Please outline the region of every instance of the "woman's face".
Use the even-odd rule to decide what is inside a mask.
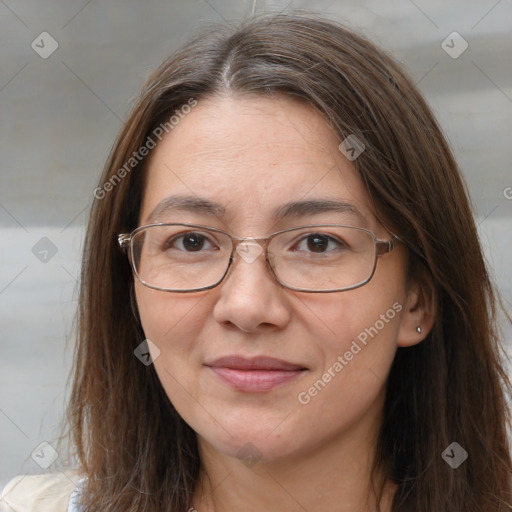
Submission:
[[[406,250],[400,246],[380,257],[372,280],[360,288],[336,293],[306,293],[285,289],[271,276],[262,254],[255,259],[238,256],[224,282],[211,290],[189,293],[163,292],[146,287],[135,279],[136,298],[145,335],[161,351],[153,363],[166,394],[184,420],[196,431],[203,446],[229,456],[264,460],[296,457],[350,438],[367,442],[378,430],[383,403],[385,382],[402,332],[406,298]],[[314,224],[342,224],[367,228],[384,241],[391,237],[373,215],[367,195],[349,160],[338,149],[340,141],[317,111],[287,98],[237,97],[202,99],[163,139],[151,154],[139,225],[152,222],[191,223],[215,227],[240,237],[264,237],[286,228]],[[196,204],[156,208],[174,194],[219,204],[219,209],[201,208]],[[308,201],[310,208],[299,208],[276,222],[274,213],[288,204]],[[329,200],[349,203],[352,209],[311,208],[312,203]],[[256,371],[252,365],[260,357],[273,358],[289,364],[273,363]],[[232,359],[215,363],[220,358],[241,357],[248,367]]]

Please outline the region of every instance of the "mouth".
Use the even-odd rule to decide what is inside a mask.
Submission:
[[[251,358],[246,358],[239,356],[226,356],[206,364],[214,373],[218,377],[226,384],[238,391],[251,392],[262,392],[271,390],[292,380],[297,378],[309,370],[301,365],[270,357],[263,356]]]

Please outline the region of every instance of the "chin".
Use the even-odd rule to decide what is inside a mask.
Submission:
[[[206,431],[203,424],[202,428],[196,430],[199,440],[208,445],[208,449],[212,449],[223,454],[228,457],[239,459],[249,467],[258,462],[272,461],[290,456],[301,447],[296,446],[298,440],[294,437],[293,432],[286,432],[280,429],[279,433],[275,432],[278,421],[271,426],[258,425],[258,428],[239,428],[234,425],[225,425],[226,430],[234,435],[230,436],[222,427],[215,425]],[[258,422],[256,417],[254,423]]]

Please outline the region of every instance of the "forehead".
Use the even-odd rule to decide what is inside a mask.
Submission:
[[[174,221],[184,222],[200,220],[192,217],[192,205],[211,204],[209,215],[225,222],[235,229],[253,229],[266,231],[265,223],[274,222],[290,203],[309,202],[309,207],[302,212],[313,212],[319,200],[343,203],[353,208],[345,208],[346,215],[353,214],[353,219],[371,226],[373,217],[365,190],[350,163],[338,149],[340,141],[323,117],[311,107],[285,97],[232,97],[202,99],[172,129],[153,150],[148,166],[140,223]],[[187,211],[188,218],[171,219],[172,197],[181,199],[182,213]],[[199,215],[208,215],[208,206],[197,209]],[[181,210],[178,204],[175,212]]]

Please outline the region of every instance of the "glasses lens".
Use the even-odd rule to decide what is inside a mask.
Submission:
[[[308,291],[323,291],[347,289],[359,286],[367,281],[372,275],[376,259],[375,238],[370,232],[355,227],[335,226],[318,226],[299,228],[281,233],[273,238],[269,246],[269,261],[278,279],[283,285]]]
[[[222,233],[195,226],[175,225],[147,226],[135,234],[132,240],[132,257],[135,270],[138,277],[144,284],[155,288],[180,291],[198,289],[212,286],[221,280],[227,270],[231,253],[231,242],[229,237]]]

